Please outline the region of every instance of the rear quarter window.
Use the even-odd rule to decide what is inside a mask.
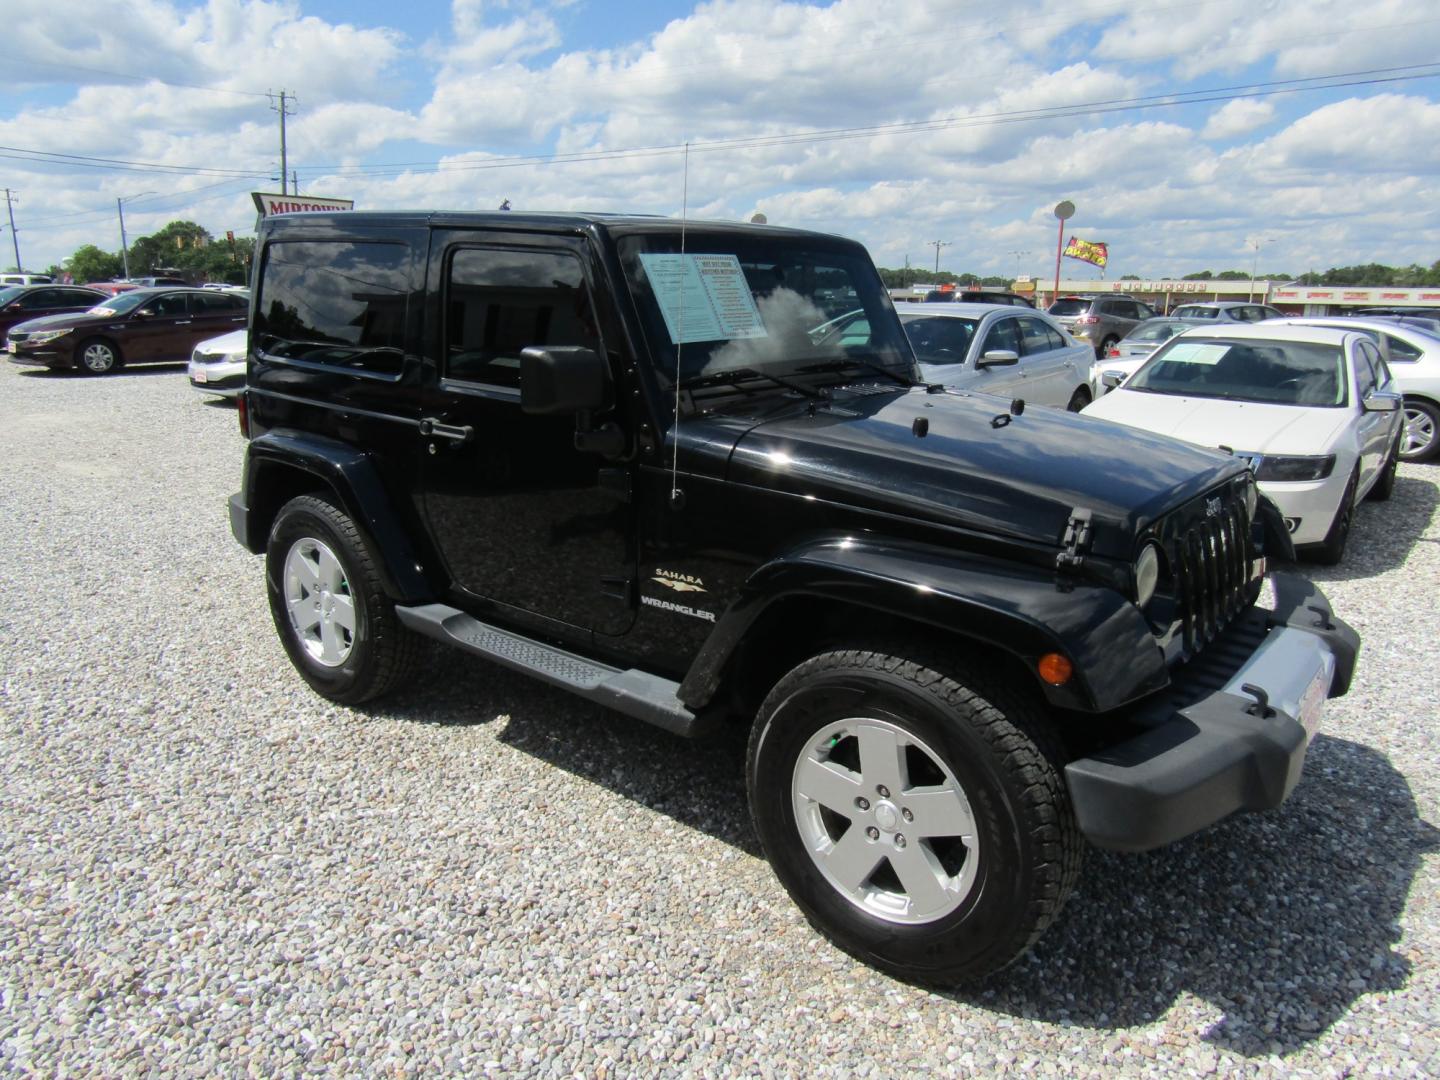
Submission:
[[[398,377],[402,371],[410,289],[412,255],[408,245],[398,242],[289,240],[270,243],[266,248],[259,289],[255,299],[252,333],[257,348],[272,357],[325,365],[374,376]]]

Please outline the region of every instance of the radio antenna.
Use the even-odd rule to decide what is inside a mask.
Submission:
[[[670,505],[673,510],[680,510],[684,504],[684,493],[678,488],[678,461],[682,365],[682,352],[685,339],[684,318],[684,298],[686,234],[688,211],[688,158],[690,145],[688,141],[684,144],[682,179],[682,207],[679,260],[679,272],[675,278],[679,291],[677,306],[677,327],[674,412],[671,432],[672,446],[672,485],[670,493]]]

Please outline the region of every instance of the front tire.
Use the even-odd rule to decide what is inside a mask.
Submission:
[[[1079,412],[1091,403],[1091,394],[1087,387],[1082,386],[1075,389],[1067,405],[1067,411],[1074,412]]]
[[[95,375],[109,374],[117,369],[121,363],[121,357],[117,347],[111,342],[102,338],[90,338],[82,344],[76,355],[77,367],[86,374]]]
[[[1315,548],[1312,557],[1315,562],[1324,565],[1337,565],[1343,558],[1355,510],[1355,498],[1358,481],[1358,473],[1351,476],[1326,536],[1322,543]]]
[[[930,983],[950,983],[981,978],[1015,961],[1054,920],[1079,875],[1081,840],[1061,772],[1060,758],[1043,732],[1038,705],[1023,695],[967,675],[964,682],[946,673],[947,662],[911,660],[916,649],[890,651],[846,650],[823,653],[802,663],[779,681],[759,711],[750,739],[747,772],[752,818],[767,856],[781,881],[814,926],[849,954],[902,978]]]
[[[1405,435],[1403,427],[1388,455],[1378,478],[1367,494],[1367,499],[1375,501],[1388,501],[1392,496],[1396,482],[1401,449]]]
[[[274,624],[290,660],[312,688],[323,696],[343,704],[360,704],[396,689],[412,676],[419,654],[420,638],[398,621],[393,603],[385,592],[369,545],[348,515],[322,497],[307,495],[294,498],[281,507],[272,527],[266,553],[267,588]]]

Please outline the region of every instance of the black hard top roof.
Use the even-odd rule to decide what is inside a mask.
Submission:
[[[322,211],[287,213],[263,219],[262,225],[266,231],[282,233],[320,227],[329,230],[439,226],[447,227],[502,228],[519,231],[567,232],[601,230],[616,236],[647,233],[679,234],[683,225],[679,218],[657,215],[628,214],[608,212],[562,212],[396,210],[392,211]],[[857,243],[831,234],[776,226],[707,219],[689,219],[683,223],[685,229],[710,234],[731,234],[739,236],[804,238],[813,241]]]

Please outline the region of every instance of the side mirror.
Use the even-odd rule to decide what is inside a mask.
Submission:
[[[600,408],[607,404],[609,386],[608,371],[604,360],[591,349],[581,346],[526,347],[520,354],[520,382],[522,411],[538,415],[576,414]]]
[[[982,368],[993,366],[1009,366],[1018,363],[1019,357],[1018,353],[1012,350],[998,349],[985,352],[977,362],[977,367]]]
[[[154,317],[156,311],[152,308],[146,307],[138,308],[134,313],[134,317],[139,318],[149,318]]]
[[[1124,380],[1126,376],[1125,372],[1118,370],[1106,370],[1101,372],[1101,381],[1104,386],[1111,389],[1118,387]]]
[[[1403,395],[1391,391],[1373,390],[1363,399],[1363,409],[1368,412],[1389,412],[1399,410],[1403,404]]]

